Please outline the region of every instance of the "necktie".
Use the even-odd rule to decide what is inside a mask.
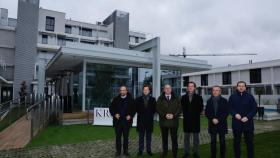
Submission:
[[[170,96],[167,96],[167,100],[170,101]]]

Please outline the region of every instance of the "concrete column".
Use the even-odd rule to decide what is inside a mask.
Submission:
[[[85,111],[86,103],[85,105],[86,101],[86,62],[84,59],[83,64],[83,76],[82,81],[83,79],[82,83],[83,87],[82,85],[82,111]]]
[[[161,75],[160,58],[160,38],[158,37],[154,39],[156,42],[156,47],[155,45],[152,49],[153,57],[153,96],[157,98],[160,96],[160,92],[161,88],[160,85],[161,79]]]
[[[271,86],[273,94],[273,95],[277,95],[276,92],[274,84],[274,68],[272,67],[270,68],[271,80]]]
[[[45,81],[45,63],[42,61],[40,61],[38,65],[38,72],[37,76],[38,80],[38,88],[37,92],[39,95],[44,93]]]

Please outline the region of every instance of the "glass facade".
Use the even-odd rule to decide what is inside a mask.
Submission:
[[[127,66],[105,64],[87,63],[86,66],[86,81],[85,110],[89,109],[91,110],[95,107],[109,107],[110,104],[113,97],[117,96],[119,92],[119,87],[123,85],[127,86],[129,92],[135,97],[142,95],[142,87],[144,84],[148,84],[152,86],[152,69]],[[181,91],[181,72],[172,70],[161,70],[162,77],[161,82],[162,87],[165,84],[170,84],[174,87],[174,91],[179,95]]]
[[[83,93],[82,89],[83,91],[83,73],[81,70],[80,72],[74,73],[73,78],[73,111],[81,111],[82,109],[82,105]],[[82,66],[80,67],[81,69],[82,71]]]

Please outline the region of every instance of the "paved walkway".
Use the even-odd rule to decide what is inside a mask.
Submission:
[[[92,141],[74,144],[61,145],[47,146],[33,148],[29,148],[19,149],[7,151],[0,151],[0,157],[15,158],[74,158],[103,158],[104,156],[109,157],[114,157],[115,149],[115,145],[113,140],[108,140],[106,141],[100,140],[96,141]],[[261,133],[278,130],[280,130],[280,121],[272,121],[268,122],[258,122],[255,128],[256,134]],[[152,144],[153,152],[158,153],[156,152],[161,152],[161,140],[159,136],[154,136]],[[129,150],[133,157],[137,152],[138,144],[137,138],[130,138],[130,148]],[[200,134],[201,144],[205,144],[210,142],[209,136],[206,130],[203,130]],[[178,136],[179,144],[179,148],[183,148],[183,133],[179,133],[179,138]],[[226,139],[232,138],[232,134],[230,131]]]
[[[1,132],[0,133],[0,150],[14,149],[19,148],[23,148],[30,140],[30,121],[26,120],[26,119],[25,115],[8,127]]]

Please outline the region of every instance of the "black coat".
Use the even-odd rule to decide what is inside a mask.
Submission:
[[[120,121],[124,121],[126,126],[131,127],[133,122],[133,118],[135,114],[135,109],[134,100],[132,96],[128,93],[127,95],[128,99],[128,104],[126,108],[125,110],[124,108],[125,114],[125,116],[130,115],[131,117],[131,119],[127,121],[125,118],[121,117],[120,119],[116,119],[115,116],[115,114],[119,114],[121,113],[120,110],[122,105],[122,99],[120,95],[114,98],[109,108],[110,113],[113,118],[113,127],[120,126],[122,122]]]
[[[143,132],[144,131],[153,132],[154,115],[156,111],[156,99],[153,97],[149,97],[149,99],[147,107],[145,107],[144,102],[143,96],[136,98],[135,103],[136,110],[137,114],[137,131]]]
[[[215,116],[214,106],[213,102],[212,97],[208,99],[205,111],[205,114],[208,119],[208,132],[212,134],[220,133],[221,134],[226,134],[228,130],[227,119],[227,118],[229,114],[229,105],[226,99],[222,97],[221,97],[219,101],[218,102],[217,113]],[[212,120],[215,118],[218,119],[219,123],[217,125],[213,124]]]
[[[193,97],[191,102],[190,103],[188,94],[186,94],[182,96],[181,103],[183,111],[183,122],[184,132],[191,133],[196,133],[200,132],[200,116],[203,110],[203,100],[201,96],[197,94],[193,94]]]
[[[256,114],[257,110],[257,104],[254,97],[250,94],[248,92],[244,92],[242,96],[240,92],[235,92],[237,93],[232,94],[229,99],[229,104],[232,116],[232,129],[238,131],[253,131],[254,129],[254,123],[253,119]],[[238,121],[235,117],[236,114],[240,114],[242,118],[246,116],[248,119],[248,121],[244,123],[239,120]]]

